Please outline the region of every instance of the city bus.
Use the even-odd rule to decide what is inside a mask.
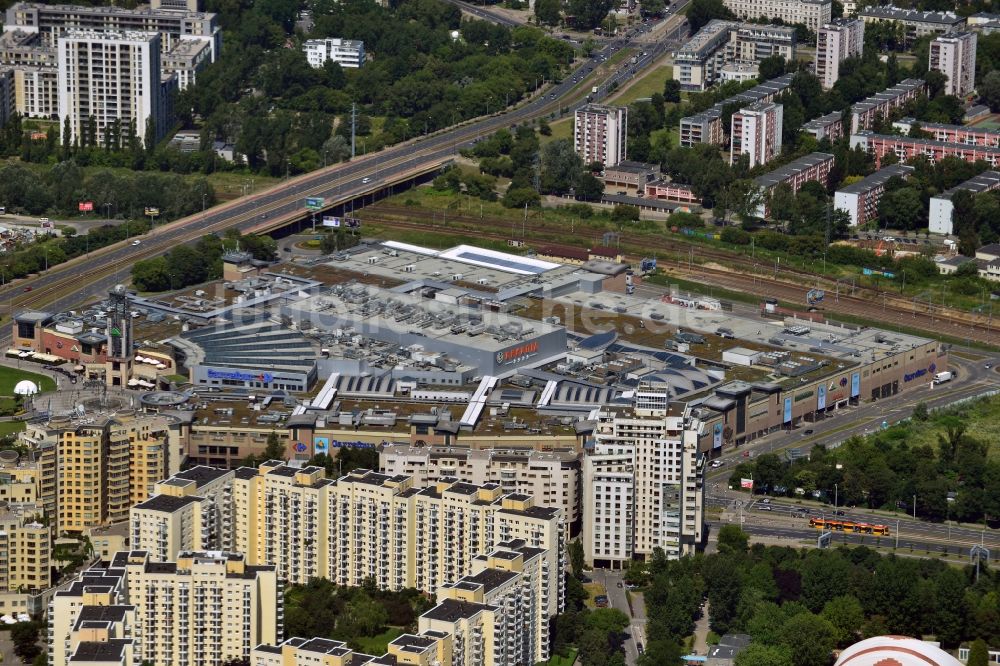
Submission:
[[[810,526],[816,529],[864,534],[872,534],[882,536],[886,536],[890,534],[890,530],[888,526],[880,524],[873,524],[842,520],[828,519],[814,517],[810,519]]]

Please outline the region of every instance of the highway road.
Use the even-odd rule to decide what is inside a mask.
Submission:
[[[846,544],[851,545],[866,545],[870,547],[893,548],[903,552],[912,551],[916,554],[925,555],[929,552],[936,556],[943,554],[961,557],[969,557],[970,548],[983,542],[992,553],[997,553],[998,545],[996,535],[991,536],[989,531],[976,531],[970,535],[955,535],[950,538],[921,529],[927,524],[917,522],[901,523],[897,532],[894,520],[889,526],[891,531],[890,535],[878,537],[870,534],[860,534],[832,531],[831,546]],[[798,519],[798,525],[760,512],[754,512],[748,509],[743,512],[742,529],[749,534],[783,540],[809,541],[814,544],[823,531],[808,526],[808,516]],[[709,519],[710,528],[716,530],[724,524],[732,522],[739,523],[739,518],[732,520]]]
[[[539,96],[519,107],[410,141],[361,158],[291,179],[256,195],[240,199],[155,229],[136,244],[125,242],[99,250],[56,267],[40,275],[0,288],[0,307],[8,311],[31,308],[62,309],[75,307],[91,297],[104,293],[116,282],[126,280],[135,261],[160,255],[175,246],[193,241],[207,233],[220,232],[232,227],[248,230],[262,226],[273,226],[276,220],[292,221],[302,217],[305,197],[324,197],[329,202],[374,192],[407,178],[410,174],[446,164],[461,148],[471,146],[476,140],[501,128],[527,122],[582,104],[593,81],[586,78],[616,51],[631,46],[646,47],[646,54],[637,57],[635,65],[622,65],[599,85],[599,91],[591,96],[595,102],[602,99],[613,82],[621,83],[646,68],[686,35],[686,22],[682,17],[672,16],[664,20],[670,23],[670,39],[649,46],[630,41],[634,35],[607,43],[591,57],[579,63],[573,72]],[[5,329],[0,338],[9,339],[9,330]]]

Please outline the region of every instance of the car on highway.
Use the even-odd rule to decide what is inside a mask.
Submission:
[[[141,240],[137,239],[132,242],[133,247],[134,246],[137,246],[141,244]]]
[[[846,515],[845,511],[841,510],[837,510],[836,512],[835,510],[835,515],[840,516],[844,516]]]
[[[637,644],[637,651],[640,655],[644,654],[644,648],[643,643],[639,642]]]
[[[759,501],[763,504],[770,504],[771,500],[770,498],[764,498]]]
[[[31,286],[26,286],[23,291],[26,292],[31,292],[33,289],[33,287]]]
[[[988,363],[984,365],[984,369],[988,370],[992,368],[993,367],[992,364]]]
[[[768,505],[764,505],[760,507],[760,510],[765,511],[771,511],[774,509],[770,506]]]
[[[813,429],[807,429],[802,432],[802,436],[806,436],[811,435],[815,432],[814,431]]]
[[[370,177],[366,177],[361,180],[362,184],[366,184],[371,182],[371,178]]]

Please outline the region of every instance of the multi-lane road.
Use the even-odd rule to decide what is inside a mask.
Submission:
[[[126,242],[98,250],[55,267],[38,276],[0,288],[0,313],[35,307],[55,309],[74,307],[90,297],[104,292],[117,281],[126,279],[134,261],[157,256],[178,245],[191,242],[205,234],[236,227],[245,230],[275,226],[276,222],[293,221],[302,218],[305,197],[324,197],[328,204],[377,191],[448,162],[460,149],[501,128],[527,122],[584,103],[588,96],[596,101],[605,97],[613,82],[620,83],[637,74],[661,57],[675,43],[669,39],[652,46],[633,41],[638,32],[608,43],[581,62],[562,80],[520,107],[413,140],[358,159],[288,180],[254,196],[243,198],[155,229],[136,245]],[[607,62],[617,51],[630,46],[647,49],[634,63],[623,64],[599,81],[595,78],[607,70]],[[673,41],[686,36],[686,23],[682,16],[665,18]],[[596,94],[589,92],[594,83],[600,88]],[[1,337],[10,337],[6,329]]]

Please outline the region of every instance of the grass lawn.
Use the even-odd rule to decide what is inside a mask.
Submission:
[[[557,121],[551,122],[550,125],[552,132],[550,136],[539,136],[540,144],[544,145],[550,142],[560,139],[572,140],[573,122],[573,117],[567,117]]]
[[[601,595],[606,595],[606,589],[601,583],[593,582],[585,583],[583,585],[589,596],[585,602],[587,606],[592,609],[596,609],[596,605],[594,602],[594,598]]]
[[[643,98],[650,98],[653,94],[658,92],[662,94],[665,81],[672,77],[672,67],[661,66],[653,69],[626,87],[609,100],[613,104],[625,106]]]
[[[380,656],[386,653],[388,643],[404,633],[403,628],[391,627],[382,633],[372,637],[359,637],[354,640],[361,647],[361,652],[372,655]]]
[[[0,421],[0,437],[20,432],[25,429],[25,423],[22,421]]]
[[[37,374],[23,370],[4,366],[0,366],[0,395],[12,396],[15,385],[20,381],[26,379],[33,381],[40,387],[41,391],[52,391],[56,388],[54,380],[46,376]]]
[[[996,437],[1000,429],[1000,397],[994,396],[958,407],[955,411],[948,410],[945,414],[956,414],[966,429],[966,434],[989,445],[988,455],[995,459],[1000,457],[1000,440]],[[910,447],[928,445],[936,448],[938,444],[938,437],[946,435],[946,428],[938,422],[935,414],[925,422],[912,424],[908,429],[906,440]],[[929,397],[935,395],[931,390]]]
[[[568,656],[554,655],[545,664],[545,666],[573,666],[576,660],[577,654],[577,650],[571,650]]]

